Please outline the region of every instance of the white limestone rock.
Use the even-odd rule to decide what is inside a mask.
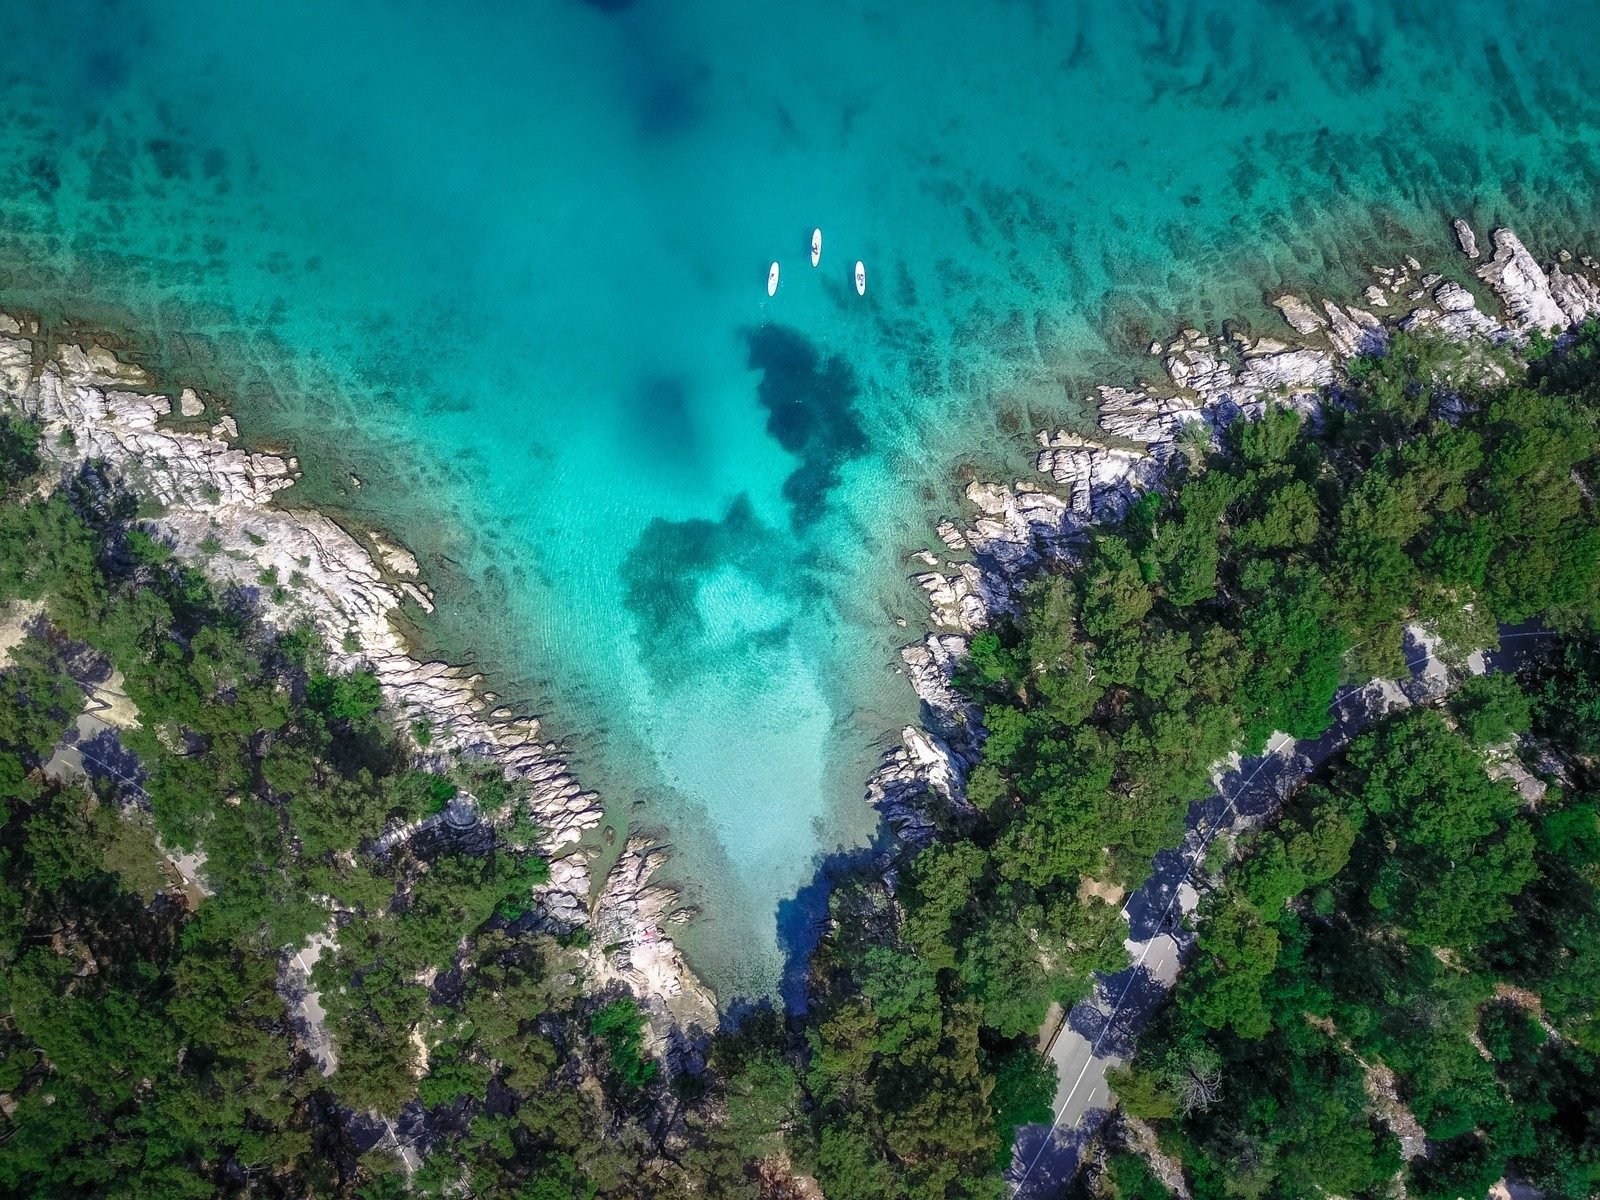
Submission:
[[[33,344],[25,338],[12,336],[0,336],[0,388],[6,396],[21,396],[28,386],[33,372]],[[7,318],[8,323],[13,326],[17,323]],[[8,333],[17,333],[19,329],[10,329]]]
[[[931,572],[915,575],[913,580],[928,593],[933,621],[938,626],[972,632],[987,626],[991,609],[984,599],[984,588],[981,569],[974,563],[958,564],[954,574]]]
[[[436,609],[431,597],[424,588],[417,584],[407,581],[402,581],[399,585],[400,590],[409,597],[426,613],[431,614]],[[511,715],[508,711],[507,716]]]
[[[1441,309],[1447,313],[1477,311],[1476,298],[1462,286],[1451,281],[1442,283],[1435,290],[1434,297]]]
[[[1056,541],[1063,542],[1084,523],[1099,516],[1121,511],[1130,488],[1139,481],[1156,474],[1159,465],[1148,452],[1105,446],[1074,434],[1063,431],[1051,436],[1041,436],[1042,449],[1035,459],[1036,470],[1052,478],[1068,491],[1063,504],[1073,522],[1064,524]]]
[[[970,763],[962,762],[941,739],[917,727],[907,726],[902,731],[901,744],[889,750],[869,781],[866,792],[866,801],[880,812],[899,838],[913,844],[920,844],[932,838],[934,825],[930,807],[935,802],[962,805],[963,780]]]
[[[1291,349],[1289,344],[1278,339],[1265,336],[1259,337],[1252,343],[1240,335],[1238,340],[1247,356],[1256,355],[1269,355],[1282,353]]]
[[[1501,228],[1493,231],[1492,237],[1495,249],[1492,259],[1478,268],[1477,275],[1492,287],[1507,310],[1512,328],[1521,334],[1544,333],[1567,324],[1566,314],[1552,293],[1549,278],[1510,229]]]
[[[967,495],[977,514],[969,531],[942,520],[938,534],[947,546],[975,551],[974,570],[920,576],[940,624],[970,632],[980,627],[968,605],[980,600],[989,618],[1010,604],[1014,582],[1044,554],[1067,555],[1090,521],[1120,516],[1134,495],[1158,483],[1174,456],[1176,442],[1185,427],[1202,421],[1209,430],[1259,416],[1269,402],[1282,402],[1309,416],[1320,406],[1323,389],[1337,382],[1343,361],[1384,349],[1390,327],[1369,309],[1319,301],[1321,310],[1295,295],[1282,295],[1273,301],[1298,336],[1326,342],[1331,348],[1231,335],[1237,359],[1192,328],[1166,345],[1164,363],[1177,395],[1109,387],[1100,388],[1100,436],[1069,432],[1039,433],[1035,468],[1059,485],[1060,497],[987,483],[970,485]],[[867,793],[902,837],[917,842],[931,830],[927,804],[948,794],[960,803],[964,768],[977,759],[982,738],[980,717],[950,687],[952,665],[966,649],[964,639],[930,636],[902,651],[906,674],[924,705],[930,742],[919,742],[908,729],[873,777]],[[1564,326],[1600,310],[1600,290],[1588,275],[1557,269],[1547,278],[1509,231],[1495,231],[1495,259],[1479,268],[1521,330],[1550,320]],[[1395,322],[1402,328],[1435,327],[1452,339],[1500,341],[1512,336],[1505,323],[1480,310],[1472,293],[1409,258],[1405,268],[1373,267],[1380,284],[1366,289],[1373,308],[1388,308],[1387,296],[1409,289],[1420,298],[1432,291],[1433,306],[1422,307]],[[1403,690],[1369,696],[1372,705],[1410,704]],[[1455,228],[1464,253],[1476,254],[1476,239],[1462,221]],[[1600,274],[1600,262],[1581,257],[1583,266]],[[1163,354],[1163,343],[1151,342],[1151,354]]]
[[[172,411],[168,398],[108,389],[96,381],[105,375],[80,355],[63,355],[64,363],[47,366],[33,386],[6,396],[41,424],[45,449],[64,462],[96,457],[126,476],[131,484],[168,508],[196,513],[265,506],[275,494],[293,483],[291,466],[281,457],[240,451],[224,440],[203,434],[177,434],[159,429],[158,421]]]
[[[1381,352],[1387,341],[1387,334],[1382,322],[1370,313],[1357,307],[1342,308],[1325,299],[1322,305],[1329,319],[1329,339],[1341,357],[1349,358]]]
[[[547,882],[535,889],[547,920],[559,926],[570,928],[585,925],[588,917],[588,903],[591,887],[588,856],[578,851],[550,860],[550,874]]]
[[[1119,388],[1100,388],[1102,399],[1099,411],[1099,424],[1108,434],[1131,441],[1148,443],[1165,443],[1173,441],[1183,425],[1201,419],[1198,403],[1183,397],[1155,397],[1143,392],[1134,392]]]
[[[226,416],[207,432],[174,431],[160,427],[174,406],[167,397],[125,390],[148,382],[142,372],[98,348],[61,347],[54,361],[40,364],[28,339],[0,336],[0,404],[30,416],[42,425],[41,454],[64,469],[74,469],[89,457],[97,458],[132,488],[160,502],[164,512],[148,521],[153,531],[171,540],[179,557],[258,595],[264,619],[283,627],[309,619],[333,648],[335,666],[368,665],[379,679],[387,704],[405,721],[423,718],[432,726],[436,745],[494,761],[528,792],[530,813],[542,830],[547,853],[572,844],[603,818],[599,798],[574,780],[534,720],[491,717],[474,675],[453,665],[417,660],[391,620],[406,599],[432,605],[418,583],[390,584],[374,552],[321,512],[280,507],[281,494],[294,484],[294,460],[245,450],[232,444],[238,427]],[[545,901],[556,912],[587,914],[587,876],[582,897],[547,887]],[[392,543],[387,565],[394,574],[415,574],[415,559]],[[359,648],[351,654],[342,649],[349,635]]]
[[[1247,359],[1237,390],[1245,399],[1252,400],[1266,394],[1296,395],[1316,392],[1333,382],[1336,374],[1334,360],[1327,352],[1313,349],[1297,349],[1254,356]]]
[[[1491,779],[1510,781],[1517,790],[1524,804],[1535,805],[1542,801],[1548,789],[1548,785],[1528,770],[1515,755],[1516,743],[1514,740],[1505,746],[1491,748],[1485,770]]]
[[[420,566],[414,555],[397,541],[377,531],[369,530],[367,536],[376,551],[381,562],[395,575],[414,577],[420,574]]]
[[[1460,218],[1456,218],[1452,223],[1459,247],[1464,254],[1473,259],[1478,259],[1480,255],[1475,233],[1467,222]]]
[[[57,364],[62,374],[86,386],[104,388],[147,387],[152,382],[148,375],[136,365],[124,363],[108,350],[97,346],[62,345],[57,348]],[[170,403],[162,396],[162,401],[168,405],[165,411],[170,411]]]
[[[1549,274],[1550,289],[1568,324],[1576,326],[1595,316],[1600,316],[1600,288],[1586,276],[1578,272],[1568,273],[1556,266]]]
[[[644,838],[630,838],[595,899],[590,916],[593,935],[585,958],[589,976],[598,991],[618,982],[646,1001],[656,1053],[664,1053],[672,1025],[710,1030],[718,1025],[715,996],[693,976],[666,927],[679,912],[677,890],[653,881],[653,877],[669,859],[668,851]]]
[[[1308,303],[1293,295],[1286,294],[1272,300],[1273,305],[1278,308],[1290,326],[1302,337],[1311,336],[1323,331],[1326,327],[1325,322]]]
[[[993,483],[973,482],[966,489],[968,499],[981,514],[965,534],[965,541],[974,553],[988,557],[1004,569],[1015,570],[1035,560],[1040,546],[1052,547],[1068,533],[1065,522],[1069,504],[1058,496],[1020,484],[1013,488]]]
[[[949,736],[958,726],[966,724],[969,710],[965,699],[953,688],[953,678],[968,649],[967,638],[957,635],[929,633],[923,640],[902,648],[901,656],[905,672],[914,692],[935,716],[938,728]]]
[[[1452,340],[1463,341],[1475,336],[1480,336],[1497,343],[1508,337],[1510,333],[1499,322],[1477,308],[1476,299],[1468,290],[1451,280],[1439,284],[1432,295],[1439,309],[1418,308],[1400,321],[1400,328],[1409,331],[1426,328],[1436,329]]]
[[[938,537],[952,552],[960,552],[969,549],[965,534],[950,519],[943,519],[938,522],[936,529]]]
[[[1176,386],[1196,391],[1203,398],[1214,397],[1230,389],[1236,380],[1232,368],[1212,353],[1198,350],[1187,350],[1181,353],[1169,356],[1164,360],[1165,369]]]

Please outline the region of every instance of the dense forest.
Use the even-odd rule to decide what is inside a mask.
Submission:
[[[1033,1045],[1052,1000],[1068,1007],[1091,989],[1092,973],[1124,966],[1124,924],[1111,897],[1144,882],[1156,852],[1179,843],[1188,804],[1211,790],[1210,766],[1234,750],[1256,754],[1274,730],[1311,738],[1328,728],[1335,689],[1374,677],[1405,676],[1404,626],[1425,625],[1458,657],[1496,642],[1500,625],[1538,620],[1553,630],[1592,631],[1600,611],[1600,529],[1590,497],[1596,481],[1600,330],[1587,328],[1566,348],[1536,345],[1531,369],[1480,349],[1398,334],[1385,356],[1359,360],[1350,383],[1324,405],[1315,428],[1286,406],[1229,429],[1220,448],[1189,438],[1169,487],[1143,495],[1119,523],[1098,527],[1078,562],[1035,579],[1016,619],[974,639],[962,684],[981,706],[988,737],[964,806],[937,813],[939,840],[899,868],[893,891],[876,879],[846,881],[834,895],[834,923],[815,958],[807,1082],[818,1131],[818,1179],[833,1200],[995,1195],[1015,1124],[1049,1118],[1054,1081]],[[1386,919],[1489,920],[1532,883],[1533,830],[1521,830],[1497,867],[1472,861],[1443,872],[1435,851],[1382,863]],[[1245,1002],[1271,913],[1241,925],[1238,908],[1213,907],[1201,921],[1203,954],[1194,978],[1215,982],[1180,1009],[1192,1021]],[[1263,1014],[1250,1013],[1234,1036],[1266,1036]],[[1426,790],[1395,803],[1438,804]],[[1594,821],[1580,804],[1568,822]],[[1288,894],[1260,898],[1281,909]]]
[[[532,1198],[685,1195],[729,1176],[727,1195],[755,1195],[744,1163],[766,1151],[794,1087],[769,1104],[765,1071],[792,1084],[793,1072],[761,1045],[781,1035],[759,1021],[718,1048],[716,1074],[669,1082],[644,1054],[644,1018],[629,996],[585,996],[575,946],[585,934],[544,927],[529,891],[549,873],[517,792],[487,766],[418,751],[429,731],[393,728],[371,674],[330,675],[316,637],[304,628],[276,634],[259,616],[271,590],[221,594],[139,527],[137,505],[92,470],[42,490],[32,429],[13,420],[0,425],[0,607],[24,620],[0,672],[0,1191],[8,1195],[106,1197],[479,1195]],[[287,961],[317,933],[331,936],[312,973],[337,1065],[326,1077],[291,1021]],[[136,722],[79,741],[90,772],[41,771],[88,704],[124,691]],[[478,818],[465,832],[446,824],[383,849],[377,837],[469,795]],[[408,1113],[414,1133],[409,1164],[385,1121]],[[199,850],[200,870],[185,880],[174,864]]]
[[[1600,800],[1590,768],[1600,741],[1600,648],[1592,638],[1567,641],[1523,691],[1510,677],[1477,678],[1442,711],[1416,711],[1357,738],[1312,784],[1298,791],[1275,826],[1255,833],[1200,908],[1196,959],[1132,1066],[1115,1080],[1125,1113],[1154,1123],[1161,1147],[1181,1163],[1196,1200],[1234,1196],[1385,1195],[1396,1177],[1416,1200],[1480,1197],[1507,1174],[1537,1186],[1545,1196],[1581,1200],[1600,1191]],[[1495,748],[1517,746],[1570,777],[1562,786],[1522,793],[1494,768]],[[1169,1192],[1123,1155],[1107,1164],[1105,1195],[1159,1197]]]
[[[980,705],[987,738],[964,803],[938,810],[934,843],[837,878],[803,1016],[757,1011],[691,1054],[658,1059],[634,1001],[585,989],[582,931],[549,925],[532,891],[548,874],[518,791],[490,766],[428,751],[429,730],[394,728],[370,673],[332,674],[315,635],[262,620],[278,583],[220,593],[141,526],[139,505],[94,470],[43,480],[29,426],[0,425],[0,607],[28,617],[0,675],[0,1191],[30,1196],[177,1196],[788,1197],[819,1183],[830,1200],[1000,1197],[1015,1126],[1049,1118],[1056,1080],[1034,1044],[1051,1003],[1069,1006],[1126,961],[1118,896],[1142,883],[1229,752],[1257,753],[1273,730],[1319,735],[1340,685],[1404,673],[1403,628],[1426,625],[1458,663],[1506,624],[1538,621],[1561,641],[1524,685],[1490,679],[1356,741],[1210,881],[1191,971],[1119,1089],[1199,1196],[1377,1195],[1404,1160],[1364,1085],[1364,1065],[1387,1068],[1428,1141],[1408,1170],[1413,1195],[1467,1194],[1510,1164],[1554,1195],[1582,1195],[1596,1164],[1596,864],[1600,849],[1591,766],[1600,741],[1600,524],[1594,517],[1600,329],[1536,348],[1532,364],[1403,335],[1328,399],[1313,424],[1286,405],[1186,447],[1168,482],[1030,584],[1018,613],[975,639],[959,685]],[[62,771],[57,748],[85,711],[115,686],[132,712],[102,748],[116,770]],[[1147,1160],[1115,1147],[1083,1186],[1121,1197],[1165,1194]],[[336,1067],[298,1025],[291,958],[326,937],[312,973]],[[1534,804],[1484,772],[1484,746],[1518,747],[1554,785]],[[381,835],[455,805],[474,814],[405,839]]]

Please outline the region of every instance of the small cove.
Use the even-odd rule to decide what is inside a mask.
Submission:
[[[814,15],[729,5],[487,4],[444,21],[421,3],[287,3],[239,14],[193,0],[112,6],[71,0],[24,28],[0,75],[0,302],[130,330],[171,368],[226,393],[250,434],[294,442],[309,468],[304,497],[393,529],[417,551],[443,602],[422,635],[444,655],[485,665],[496,692],[542,712],[615,811],[678,845],[673,871],[704,915],[685,941],[724,998],[772,989],[780,966],[776,916],[825,854],[863,844],[875,825],[859,794],[880,747],[916,710],[893,670],[895,648],[925,611],[904,559],[956,503],[960,470],[1020,466],[1031,427],[1074,418],[1088,383],[1126,378],[1151,338],[1232,318],[1265,320],[1262,293],[1285,283],[1356,294],[1364,265],[1448,245],[1447,215],[1513,223],[1533,249],[1582,240],[1600,169],[1600,78],[1569,46],[1593,42],[1600,17],[1516,3],[1454,5],[1450,17],[1378,4],[1098,4],[820,8]],[[861,301],[846,276],[854,257],[866,258],[874,286]],[[769,302],[761,285],[770,258],[784,261],[783,285]],[[813,273],[804,241],[820,222],[827,249]]]

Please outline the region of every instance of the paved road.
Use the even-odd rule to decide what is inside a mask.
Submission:
[[[312,934],[306,945],[291,957],[286,971],[280,973],[279,990],[295,1015],[303,1043],[324,1077],[334,1074],[337,1066],[337,1055],[326,1027],[326,1013],[320,1002],[320,993],[312,988],[311,979],[316,964],[325,951],[337,947],[331,925],[329,931]]]
[[[1073,1008],[1047,1051],[1059,1075],[1054,1121],[1019,1129],[1013,1161],[1006,1175],[1018,1200],[1045,1200],[1062,1192],[1075,1174],[1080,1155],[1112,1106],[1106,1071],[1129,1061],[1137,1038],[1167,997],[1193,939],[1180,920],[1194,910],[1198,898],[1192,883],[1211,843],[1220,833],[1245,829],[1271,818],[1287,795],[1321,763],[1380,717],[1442,694],[1451,688],[1450,673],[1415,632],[1408,631],[1406,647],[1411,677],[1403,683],[1379,681],[1341,691],[1334,699],[1335,722],[1320,739],[1298,743],[1283,734],[1275,735],[1261,757],[1238,764],[1221,777],[1215,794],[1190,806],[1183,846],[1157,856],[1150,879],[1123,907],[1131,932],[1126,944],[1133,964],[1117,974],[1099,979],[1093,995]],[[1470,670],[1514,669],[1546,631],[1532,628],[1503,629],[1501,651],[1471,659]]]

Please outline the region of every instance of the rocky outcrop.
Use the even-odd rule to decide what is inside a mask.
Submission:
[[[590,979],[600,991],[619,983],[658,1010],[654,1015],[668,1019],[652,1022],[662,1053],[668,1052],[664,1031],[694,1029],[709,1031],[718,1025],[715,998],[685,969],[682,956],[666,927],[692,918],[693,912],[679,906],[677,890],[650,881],[669,856],[667,849],[642,838],[631,838],[607,876],[591,910],[592,935],[587,957]]]
[[[1276,297],[1272,302],[1282,314],[1285,320],[1299,336],[1308,337],[1316,334],[1325,329],[1325,322],[1315,309],[1298,297],[1291,295]]]
[[[1040,432],[1035,468],[1055,485],[1052,491],[1032,481],[969,484],[969,528],[945,518],[937,525],[940,540],[955,557],[943,564],[930,553],[915,580],[930,596],[932,633],[902,651],[903,670],[923,705],[924,729],[908,728],[869,782],[867,794],[901,836],[917,843],[931,834],[930,806],[961,804],[966,771],[977,761],[984,733],[980,717],[950,684],[971,636],[1014,607],[1016,589],[1036,564],[1069,559],[1092,523],[1118,519],[1135,497],[1159,483],[1186,446],[1203,447],[1234,420],[1259,418],[1268,403],[1285,404],[1313,416],[1351,358],[1382,351],[1393,328],[1436,331],[1453,340],[1503,344],[1525,340],[1530,333],[1566,329],[1600,313],[1600,262],[1564,254],[1547,274],[1510,230],[1493,231],[1494,255],[1475,272],[1495,292],[1504,310],[1503,320],[1481,310],[1472,291],[1408,258],[1403,266],[1372,268],[1375,281],[1364,293],[1370,309],[1284,294],[1272,300],[1299,344],[1268,337],[1212,337],[1190,329],[1169,344],[1151,343],[1168,379],[1165,387],[1099,387],[1096,429]],[[1478,258],[1477,235],[1459,219],[1453,227],[1463,254]],[[1491,356],[1484,370],[1500,370]],[[1382,319],[1369,309],[1392,310]]]
[[[1554,266],[1548,276],[1551,295],[1569,324],[1578,325],[1589,319],[1600,315],[1600,288],[1588,275],[1564,272],[1560,266]]]
[[[603,818],[599,796],[580,787],[534,719],[513,717],[479,692],[477,677],[455,665],[417,659],[395,622],[409,604],[430,612],[432,604],[410,551],[381,535],[350,531],[322,512],[285,503],[299,471],[294,457],[243,449],[232,417],[222,416],[208,428],[193,428],[207,405],[186,390],[175,407],[168,397],[150,392],[151,379],[98,347],[61,346],[51,361],[41,361],[34,330],[0,314],[0,403],[25,413],[42,425],[41,452],[67,471],[94,459],[162,509],[148,524],[171,542],[180,558],[257,596],[264,619],[282,628],[307,619],[322,633],[336,667],[368,666],[378,677],[387,702],[404,724],[426,721],[434,746],[493,761],[525,789],[547,853],[561,854]],[[560,856],[540,897],[551,920],[569,926],[605,916],[608,896],[637,910],[638,903],[608,885],[592,908],[586,856]],[[674,995],[683,990],[689,972],[669,940],[634,981]]]
[[[1568,326],[1569,317],[1552,292],[1549,277],[1510,229],[1496,229],[1492,236],[1495,249],[1492,259],[1477,269],[1477,276],[1492,287],[1507,311],[1510,326],[1520,334],[1545,333]]]
[[[1462,341],[1478,336],[1498,345],[1510,336],[1508,329],[1497,320],[1478,309],[1476,298],[1458,283],[1447,281],[1438,285],[1433,294],[1437,308],[1421,305],[1399,321],[1399,327],[1404,330],[1435,329],[1452,340]]]
[[[1037,436],[1042,448],[1035,460],[1036,470],[1051,477],[1063,490],[1066,509],[1077,518],[1093,520],[1114,515],[1133,481],[1158,469],[1147,450],[1113,445],[1062,429],[1053,434],[1042,432]],[[988,485],[992,489],[1005,492],[994,485]]]

